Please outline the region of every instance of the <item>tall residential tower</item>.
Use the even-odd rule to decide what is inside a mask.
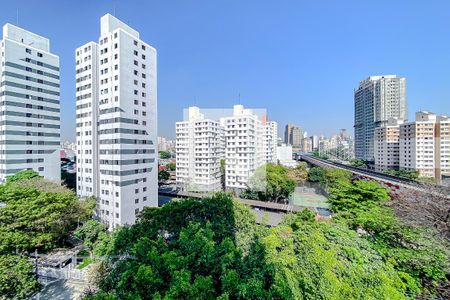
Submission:
[[[32,169],[47,179],[60,181],[60,86],[59,57],[50,52],[50,44],[48,39],[7,23],[3,28],[3,38],[0,45],[1,61],[0,69],[1,73],[0,96],[0,182],[4,181],[6,177],[12,175],[21,170]]]
[[[157,156],[156,152],[157,126],[157,97],[156,50],[141,40],[138,32],[108,13],[101,18],[101,35],[98,43],[92,42],[85,44],[76,50],[77,142],[77,194],[82,197],[93,196],[97,198],[97,216],[112,228],[118,225],[133,224],[138,213],[146,206],[157,206]]]
[[[373,76],[361,81],[354,94],[355,106],[354,105],[355,113],[354,127],[355,135],[355,154],[357,159],[369,161],[374,161],[374,132],[376,127],[385,126],[390,117],[403,120],[407,119],[406,90],[406,78],[393,75],[388,75],[386,76]]]

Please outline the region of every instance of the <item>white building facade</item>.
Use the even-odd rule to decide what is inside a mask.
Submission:
[[[48,39],[10,24],[6,24],[3,28],[3,38],[0,45],[1,61],[0,110],[0,182],[4,181],[7,177],[25,169],[31,169],[37,172],[46,179],[60,181],[60,80],[59,57],[50,52],[50,44]]]
[[[375,156],[375,170],[381,172],[392,169],[398,170],[400,165],[400,125],[403,124],[403,120],[399,120],[394,118],[389,118],[388,123],[381,127],[377,127],[375,130],[375,142],[374,146]]]
[[[80,197],[97,196],[97,217],[111,228],[121,225],[134,223],[138,214],[146,206],[158,206],[157,177],[157,72],[156,50],[140,39],[138,32],[111,15],[107,14],[101,18],[101,34],[98,43],[92,42],[85,44],[76,50],[77,121],[77,193]]]
[[[224,128],[225,140],[225,184],[227,189],[234,190],[243,190],[247,188],[247,183],[249,179],[254,173],[256,169],[266,163],[266,152],[264,148],[264,137],[265,129],[262,122],[252,110],[244,108],[242,105],[234,105],[233,110],[233,115],[228,117],[221,118],[220,122]]]
[[[263,131],[264,129],[263,145],[265,153],[265,161],[268,163],[276,163],[277,161],[277,153],[276,148],[277,150],[278,136],[278,126],[277,122],[273,121],[267,121],[265,117],[263,120]]]
[[[221,189],[221,161],[224,157],[224,140],[223,129],[219,122],[211,119],[206,119],[198,107],[189,107],[187,120],[176,123],[176,177],[177,187],[183,190],[209,192]]]
[[[415,170],[419,171],[420,176],[435,178],[440,183],[442,178],[450,176],[450,118],[446,116],[439,116],[433,113],[422,111],[416,113],[416,121],[407,123],[400,126],[400,169],[409,170]]]
[[[277,123],[273,121],[267,121],[264,116],[258,116],[255,112],[240,105],[235,105],[232,111],[224,114],[222,110],[213,112],[214,119],[205,118],[198,107],[190,107],[184,121],[176,123],[176,170],[177,184],[179,188],[200,191],[214,191],[224,188],[238,191],[246,189],[249,179],[259,167],[267,163],[277,163]]]

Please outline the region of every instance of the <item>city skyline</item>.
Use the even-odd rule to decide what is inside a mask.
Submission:
[[[368,3],[359,3],[356,10],[355,1],[335,3],[287,3],[281,7],[275,3],[246,2],[184,3],[174,6],[159,3],[110,1],[94,2],[81,1],[60,5],[55,1],[42,1],[38,3],[17,0],[13,3],[5,3],[0,14],[0,22],[13,24],[51,39],[52,51],[61,58],[61,139],[75,141],[75,63],[73,56],[75,49],[87,40],[95,40],[99,33],[95,21],[109,11],[130,25],[141,28],[142,37],[159,50],[159,135],[174,139],[175,122],[181,118],[182,108],[194,105],[205,107],[229,106],[240,101],[247,107],[266,107],[272,114],[268,117],[279,122],[279,137],[285,124],[292,123],[304,128],[311,135],[331,135],[336,127],[353,130],[353,92],[361,79],[373,75],[396,74],[407,78],[408,86],[409,120],[418,110],[427,110],[446,115],[450,112],[450,91],[447,87],[450,77],[450,46],[445,36],[450,37],[450,22],[444,13],[450,8],[450,4],[440,0],[432,6],[399,2],[373,6]],[[376,25],[376,32],[368,35],[366,23]],[[78,9],[89,4],[89,10]],[[425,17],[425,22],[416,22],[420,18]],[[401,24],[394,29],[391,24]]]

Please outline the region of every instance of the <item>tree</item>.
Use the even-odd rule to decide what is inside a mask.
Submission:
[[[273,268],[274,277],[272,289],[276,299],[407,299],[405,292],[417,292],[417,286],[409,281],[409,277],[402,273],[396,271],[392,265],[383,261],[366,240],[362,239],[353,231],[348,229],[345,225],[326,222],[316,222],[312,212],[305,210],[300,212],[293,218],[286,220],[284,225],[271,229],[269,234],[263,237],[263,241],[266,263]]]
[[[258,168],[248,182],[248,190],[242,196],[249,196],[264,201],[286,201],[295,189],[296,184],[294,180],[288,176],[288,169],[280,165],[271,164],[267,164]]]
[[[8,176],[7,179],[7,183],[12,183],[18,181],[26,180],[29,179],[38,178],[40,177],[38,173],[36,171],[32,170],[22,170],[11,176]]]
[[[170,175],[169,172],[164,169],[160,170],[159,169],[158,176],[158,181],[165,181],[170,179]]]
[[[423,227],[411,226],[405,223],[395,214],[393,209],[386,205],[392,205],[387,189],[372,181],[341,181],[331,189],[331,196],[329,201],[333,210],[338,213],[334,218],[338,223],[343,223],[358,231],[370,241],[371,245],[383,258],[386,262],[390,262],[399,272],[403,272],[409,276],[408,282],[422,288],[422,294],[443,294],[437,287],[445,285],[446,279],[450,271],[448,264],[450,257],[449,244],[436,238],[435,233]],[[442,297],[447,298],[448,294]]]
[[[0,255],[0,299],[29,299],[31,295],[39,290],[40,286],[33,272],[33,265],[28,259],[17,255]]]
[[[162,159],[167,159],[171,158],[171,153],[167,151],[159,151],[159,157]]]
[[[323,183],[326,181],[326,171],[324,168],[318,167],[313,167],[309,170],[308,175],[308,181],[312,182],[316,182]]]
[[[92,250],[99,237],[102,232],[106,232],[108,228],[106,225],[94,220],[88,220],[79,228],[74,232],[74,235],[80,239],[83,240],[85,246],[89,247]]]
[[[76,191],[76,173],[68,173],[67,171],[63,170],[61,172],[61,179],[65,186],[74,191]]]
[[[390,199],[388,190],[384,187],[375,182],[359,180],[352,182],[343,180],[339,182],[339,184],[333,186],[330,190],[330,197],[328,201],[331,205],[332,211],[337,212],[343,211],[354,212],[357,210],[366,209],[373,205],[383,201],[387,201]]]
[[[386,170],[384,173],[395,176],[414,180],[418,180],[420,175],[418,171],[400,170]]]
[[[92,217],[92,211],[95,206],[95,200],[79,201],[74,193],[70,190],[56,183],[45,180],[39,177],[33,177],[30,179],[23,179],[23,174],[19,174],[22,179],[13,178],[5,184],[0,186],[0,202],[5,203],[4,207],[0,209],[0,253],[10,253],[15,250],[20,252],[34,250],[34,248],[51,249],[60,241],[64,239],[76,225],[78,221],[83,221]]]
[[[294,168],[290,168],[287,173],[290,178],[294,180],[298,184],[302,183],[306,181],[308,177],[308,173],[307,166],[306,162],[301,162]]]
[[[350,163],[352,166],[360,168],[367,168],[367,165],[365,161],[364,160],[354,159],[355,160],[351,160]]]
[[[388,261],[394,262],[397,268],[403,272],[407,273],[412,277],[423,287],[424,294],[440,292],[434,288],[438,285],[444,283],[450,271],[448,264],[450,256],[449,244],[444,241],[438,239],[433,232],[422,227],[414,227],[406,225],[399,220],[391,208],[383,206],[374,206],[365,210],[361,210],[356,217],[351,223],[353,227],[362,229],[367,232],[374,248]]]
[[[440,186],[432,184],[424,184],[415,189],[402,189],[399,194],[395,194],[393,200],[390,204],[394,208],[397,215],[408,224],[414,226],[421,226],[435,229],[440,235],[450,241],[450,202],[449,198],[450,192],[448,187]]]
[[[120,228],[109,234],[108,247],[103,247],[103,255],[109,255],[110,259],[98,266],[98,293],[86,295],[86,299],[282,299],[408,299],[419,293],[420,283],[395,254],[389,256],[378,248],[371,238],[358,234],[353,226],[364,226],[354,215],[351,222],[316,221],[314,212],[307,210],[287,216],[281,225],[270,229],[256,224],[254,216],[247,207],[233,200],[229,194],[220,193],[211,197],[171,202],[160,208],[146,208],[136,223],[129,227]],[[444,260],[431,260],[431,273]]]
[[[255,219],[247,207],[234,201],[229,195],[220,193],[210,198],[200,199],[189,199],[171,202],[161,208],[146,208],[141,217],[135,225],[118,229],[114,234],[112,246],[107,252],[111,257],[111,261],[107,262],[107,271],[99,284],[100,290],[97,296],[90,295],[87,299],[108,299],[112,297],[132,299],[199,299],[256,298],[247,296],[264,294],[269,298],[264,288],[270,275],[260,258],[261,252],[255,245],[257,234]],[[133,259],[126,259],[126,255],[130,255]]]
[[[172,162],[171,162],[167,164],[166,165],[166,169],[170,171],[175,171],[176,169],[176,163]]]

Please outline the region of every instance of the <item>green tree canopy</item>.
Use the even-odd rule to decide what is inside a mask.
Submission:
[[[357,235],[355,231],[351,230],[344,225],[326,222],[317,222],[311,212],[304,210],[295,217],[287,220],[285,225],[271,229],[269,234],[263,238],[266,262],[274,268],[274,280],[273,289],[277,299],[408,299],[404,292],[417,292],[417,287],[408,275],[398,271],[389,263],[385,263],[376,251],[372,249],[369,242]]]
[[[49,249],[55,246],[56,242],[67,236],[70,231],[79,220],[83,221],[91,217],[93,208],[95,207],[95,200],[79,201],[74,193],[70,190],[56,183],[47,181],[39,177],[31,177],[27,177],[18,180],[14,176],[12,181],[0,186],[0,202],[5,203],[4,207],[0,209],[0,253],[10,253],[13,251],[28,251],[36,248]],[[23,177],[24,173],[18,175]]]
[[[308,175],[308,181],[313,182],[325,183],[326,179],[326,171],[324,168],[318,167],[313,167],[309,170]]]
[[[279,201],[287,199],[292,194],[295,189],[296,183],[288,174],[288,169],[284,166],[272,164],[267,164],[258,168],[248,182],[248,190],[240,197],[243,197],[265,201]]]
[[[347,181],[340,181],[339,184],[333,186],[330,190],[330,195],[329,202],[333,211],[335,212],[344,211],[352,211],[356,209],[365,209],[372,205],[377,204],[382,201],[386,201],[390,199],[388,190],[384,187],[373,181],[368,181],[358,180],[353,182]]]
[[[159,157],[162,159],[167,159],[171,158],[171,153],[168,151],[159,151]]]
[[[169,179],[170,179],[170,175],[168,171],[163,169],[158,171],[158,181],[165,181]]]
[[[171,171],[175,171],[176,169],[176,164],[175,162],[171,162],[167,164],[166,165],[167,170]]]
[[[40,289],[40,285],[37,281],[35,276],[32,263],[26,258],[16,255],[9,255],[0,255],[0,299],[29,299],[29,297]]]
[[[111,247],[103,254],[114,254],[113,258],[108,264],[108,271],[100,284],[101,291],[111,293],[121,299],[193,299],[240,298],[244,299],[269,298],[269,292],[264,288],[268,285],[269,272],[261,259],[261,252],[256,243],[257,229],[254,218],[249,209],[231,199],[230,195],[219,194],[202,200],[192,199],[171,202],[161,208],[146,208],[139,221],[131,227],[119,229],[109,243]]]

